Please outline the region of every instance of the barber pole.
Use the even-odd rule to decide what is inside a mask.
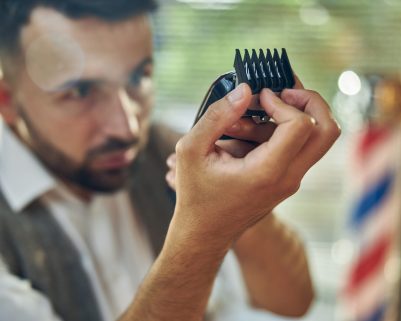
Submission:
[[[399,262],[400,224],[400,207],[401,191],[399,187],[399,169],[401,165],[400,152],[401,152],[400,131],[397,126],[388,126],[383,125],[370,125],[357,136],[355,152],[352,162],[352,171],[350,177],[354,199],[351,209],[349,224],[351,235],[357,249],[345,279],[345,283],[340,298],[344,312],[344,321],[393,321],[398,320],[398,301],[400,266]]]

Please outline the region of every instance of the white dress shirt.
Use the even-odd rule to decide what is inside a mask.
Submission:
[[[113,321],[118,319],[131,303],[140,284],[150,267],[153,260],[150,242],[144,228],[134,212],[127,192],[123,190],[111,195],[95,195],[90,203],[83,202],[66,189],[61,182],[49,173],[24,144],[0,121],[0,185],[6,199],[16,215],[35,199],[41,199],[75,246],[81,258],[83,266],[89,278],[98,302],[104,321]],[[245,287],[234,255],[230,252],[223,263],[215,283],[208,307],[214,321],[259,321],[281,320],[281,318],[248,307]],[[32,288],[29,281],[21,279],[10,273],[0,255],[0,321],[63,321],[54,312],[48,299],[44,295]]]

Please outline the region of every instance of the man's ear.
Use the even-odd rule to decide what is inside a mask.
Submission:
[[[5,122],[10,125],[12,125],[16,122],[17,116],[15,109],[12,102],[11,88],[10,87],[5,80],[0,78],[0,114]]]

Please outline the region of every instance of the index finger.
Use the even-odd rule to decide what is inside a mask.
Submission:
[[[271,169],[278,175],[287,169],[290,163],[303,147],[307,141],[313,130],[315,122],[312,117],[285,103],[272,92],[269,90],[263,90],[261,94],[261,104],[266,111],[274,120],[277,125],[277,127],[269,141],[262,144],[249,153],[245,158],[247,162],[252,163],[251,167],[256,169],[261,169],[261,175],[266,172],[266,168]]]
[[[321,159],[334,143],[341,133],[340,127],[332,114],[329,106],[319,94],[315,92],[306,90],[294,90],[287,90],[282,98],[287,102],[297,106],[316,119],[317,123],[316,129],[312,136],[294,161],[293,169],[301,176],[320,159]]]

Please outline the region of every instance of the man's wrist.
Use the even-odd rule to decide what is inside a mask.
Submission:
[[[198,233],[197,229],[190,229],[175,218],[173,218],[162,250],[144,281],[131,308],[122,320],[164,320],[191,321],[200,320],[204,314],[216,275],[223,259],[230,246],[225,242],[205,239],[202,233]]]
[[[233,233],[219,229],[217,230],[212,223],[204,224],[199,223],[197,220],[191,220],[187,214],[181,211],[176,210],[170,225],[166,238],[164,248],[175,251],[180,251],[180,249],[184,249],[194,253],[202,253],[216,255],[217,257],[225,255],[232,246],[234,238]]]

